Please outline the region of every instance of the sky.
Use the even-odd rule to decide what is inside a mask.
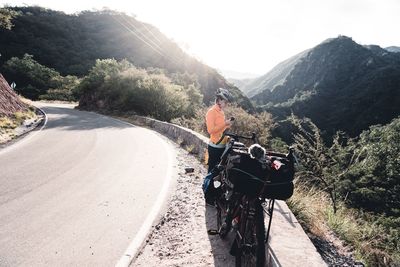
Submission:
[[[62,11],[69,14],[85,10],[100,10],[104,7],[124,12],[135,17],[139,20],[153,25],[183,48],[188,53],[208,65],[221,71],[232,71],[244,73],[248,76],[265,74],[277,64],[294,55],[317,45],[326,39],[344,35],[351,37],[358,43],[364,45],[375,44],[382,47],[395,46],[400,46],[400,0],[87,0],[71,0],[65,1],[43,0],[0,0],[0,6],[7,4],[11,6],[20,5],[36,5]]]

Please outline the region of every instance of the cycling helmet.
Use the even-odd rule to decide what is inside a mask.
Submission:
[[[230,92],[226,89],[222,88],[218,88],[220,89],[217,89],[216,95],[217,99],[219,97],[229,102],[233,101],[232,100],[232,96]]]

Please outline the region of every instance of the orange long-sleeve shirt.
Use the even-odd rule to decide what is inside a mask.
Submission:
[[[210,135],[210,141],[214,144],[219,141],[222,135],[222,134],[227,127],[225,124],[225,115],[223,111],[219,106],[215,104],[208,111],[206,115],[206,120],[207,130]],[[227,143],[226,138],[219,144],[224,145]]]

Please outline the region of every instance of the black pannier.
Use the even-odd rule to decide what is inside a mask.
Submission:
[[[233,184],[233,190],[251,196],[258,196],[270,199],[286,200],[292,196],[293,192],[294,165],[293,162],[286,158],[286,155],[272,152],[267,152],[267,163],[262,163],[256,159],[252,159],[248,153],[242,152],[238,153],[238,152],[230,156],[229,156],[227,164],[227,177],[229,182]]]
[[[243,193],[247,195],[254,196],[258,195],[261,191],[267,178],[267,168],[265,164],[263,164],[257,160],[251,158],[247,152],[243,152],[235,151],[238,152],[230,156],[229,156],[227,164],[227,177],[229,181],[233,184],[233,190],[237,192]]]
[[[269,174],[263,193],[263,197],[270,199],[286,200],[292,196],[294,188],[293,182],[294,176],[294,164],[293,160],[288,159],[285,154],[271,152],[267,153],[267,158],[271,163]]]

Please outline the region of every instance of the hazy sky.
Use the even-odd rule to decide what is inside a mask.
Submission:
[[[203,62],[217,69],[230,70],[259,74],[264,74],[277,64],[293,55],[318,44],[326,39],[343,35],[351,37],[360,44],[376,44],[382,47],[393,46],[400,46],[400,0],[240,0],[111,0],[91,0],[87,1],[66,0],[62,1],[46,0],[0,0],[0,5],[36,5],[72,13],[83,10],[101,9],[105,7],[125,12],[130,15],[135,15],[137,19],[154,25],[188,52]]]

